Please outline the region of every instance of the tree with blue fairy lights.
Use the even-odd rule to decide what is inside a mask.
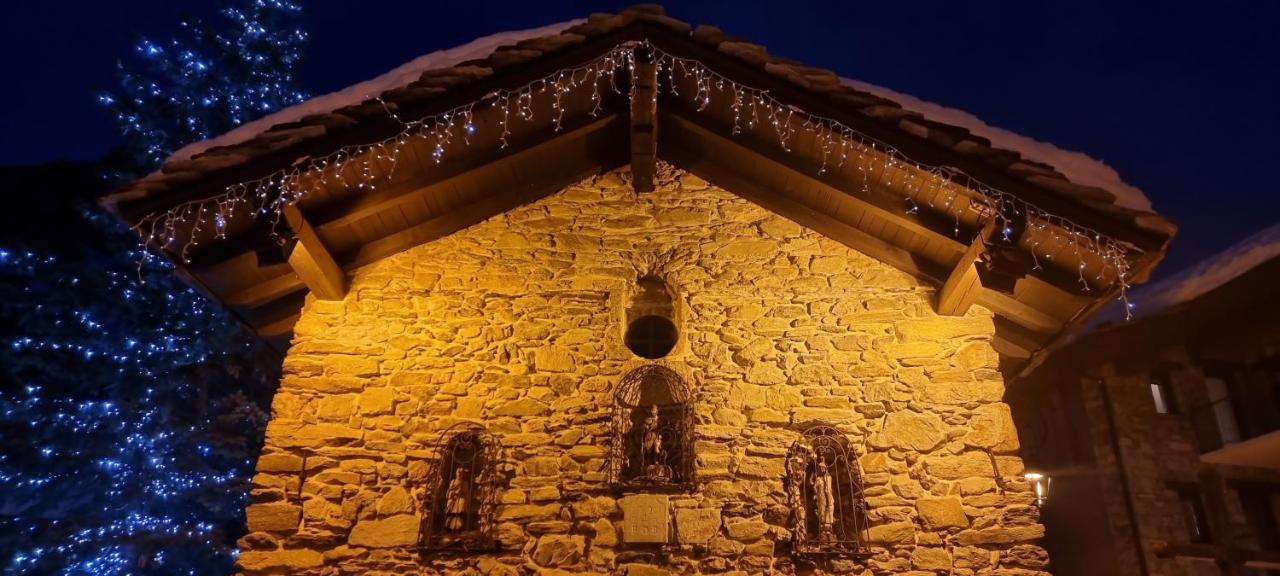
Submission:
[[[183,145],[217,136],[247,121],[302,101],[306,94],[298,88],[294,77],[307,37],[304,31],[293,24],[301,14],[300,4],[286,0],[246,0],[221,10],[226,26],[215,31],[196,20],[184,20],[180,26],[180,35],[164,43],[144,38],[136,43],[134,60],[119,63],[120,88],[100,95],[98,100],[112,112],[139,167],[153,168]]]
[[[61,180],[70,171],[124,174],[152,169],[179,146],[213,136],[304,98],[293,76],[306,35],[296,26],[300,5],[282,0],[239,0],[221,12],[223,26],[213,29],[195,21],[184,21],[177,39],[164,42],[140,40],[136,57],[121,67],[121,87],[99,98],[120,123],[129,160],[96,165],[40,167],[23,188],[56,199],[56,209],[33,225],[18,210],[6,215],[0,242],[0,532],[0,572],[7,574],[220,574],[233,570],[236,539],[243,534],[243,510],[279,370],[279,357],[224,312],[176,279],[168,262],[143,254],[137,236],[100,211],[91,201],[107,186],[101,178]]]

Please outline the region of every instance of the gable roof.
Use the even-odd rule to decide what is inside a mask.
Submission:
[[[1197,306],[1205,296],[1260,268],[1280,259],[1280,222],[1256,232],[1222,251],[1161,280],[1135,290],[1133,299],[1136,304],[1132,313],[1134,325],[1148,318],[1173,314],[1189,307]],[[1117,307],[1111,307],[1099,313],[1092,324],[1100,328],[1124,323],[1124,313]]]
[[[1139,318],[1173,311],[1228,283],[1254,269],[1280,257],[1280,222],[1261,230],[1221,252],[1171,276],[1159,282],[1144,287],[1136,292],[1135,300],[1141,303],[1136,314]]]
[[[1275,327],[1280,320],[1280,223],[1257,232],[1244,240],[1169,277],[1135,291],[1134,299],[1138,304],[1132,321],[1123,321],[1120,311],[1111,309],[1100,315],[1089,331],[1077,334],[1036,371],[1047,373],[1052,378],[1069,378],[1099,367],[1102,363],[1124,358],[1141,358],[1172,346],[1183,346],[1195,357],[1196,351],[1253,350],[1267,339],[1276,340]]]
[[[586,19],[577,19],[523,30],[502,32],[482,37],[458,46],[425,54],[378,76],[327,94],[316,96],[241,125],[228,132],[206,140],[191,143],[174,152],[166,162],[189,160],[212,149],[232,147],[259,138],[274,127],[304,121],[313,116],[337,112],[341,109],[362,104],[392,90],[404,88],[427,77],[438,75],[464,62],[483,60],[503,46],[513,46],[524,41],[556,36],[569,27],[584,23]]]
[[[969,130],[974,135],[989,140],[993,148],[1015,152],[1027,160],[1054,167],[1073,183],[1105,190],[1115,195],[1115,205],[1139,212],[1154,212],[1151,201],[1142,190],[1124,181],[1115,170],[1104,162],[1080,152],[1068,150],[988,124],[971,113],[947,107],[904,93],[851,78],[841,78],[842,83],[861,91],[881,97],[899,104],[906,110],[919,114],[933,121]]]
[[[637,132],[638,113],[620,93],[554,96],[545,90],[529,94],[530,107],[557,105],[562,124],[545,117],[507,123],[493,110],[477,110],[471,120],[483,128],[436,166],[420,143],[406,143],[417,167],[400,171],[375,191],[326,184],[319,192],[300,197],[288,230],[299,236],[295,221],[305,218],[313,247],[334,254],[323,268],[347,271],[411,245],[431,240],[588,175],[637,161],[638,142],[678,166],[945,288],[948,280],[971,286],[973,262],[983,257],[983,200],[923,187],[914,178],[941,173],[961,185],[997,191],[1038,211],[1031,216],[1053,215],[1047,226],[1019,227],[1014,244],[1033,255],[1038,251],[1056,263],[1025,272],[1002,290],[960,289],[958,297],[982,303],[1010,319],[1003,351],[1024,359],[1078,324],[1102,299],[1082,274],[1073,274],[1075,265],[1105,268],[1106,264],[1060,242],[1053,223],[1066,223],[1134,249],[1128,278],[1140,282],[1162,256],[1175,229],[1170,221],[1143,209],[1130,190],[1099,188],[1098,166],[1057,168],[1033,159],[1044,149],[1021,145],[1021,152],[1000,147],[967,127],[982,128],[950,114],[942,122],[826,71],[768,54],[763,46],[728,36],[714,26],[692,26],[667,16],[659,6],[637,6],[615,14],[594,14],[584,21],[497,36],[422,58],[369,83],[292,108],[175,155],[159,171],[105,197],[102,203],[132,225],[160,211],[204,209],[204,201],[250,181],[325,157],[344,147],[397,138],[408,120],[445,113],[610,56],[619,46],[651,45],[672,62],[694,62],[718,80],[757,89],[790,116],[793,111],[825,119],[872,141],[872,159],[891,152],[911,165],[890,162],[870,186],[854,165],[828,170],[831,142],[801,128],[781,147],[762,125],[738,126],[735,104],[720,101],[691,106],[687,96],[705,79],[672,76],[667,82],[685,88],[684,95],[662,94],[647,132]],[[285,333],[306,289],[277,247],[276,222],[251,218],[214,231],[180,220],[198,245],[153,244],[181,264],[181,272],[264,333]],[[986,132],[1002,143],[1019,142],[1003,133]],[[484,57],[473,57],[507,40]]]

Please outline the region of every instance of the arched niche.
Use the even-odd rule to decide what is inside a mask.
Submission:
[[[620,488],[649,489],[671,488],[690,489],[694,480],[693,425],[693,398],[689,387],[681,376],[668,367],[653,364],[639,367],[623,376],[615,392],[609,474],[611,483]]]
[[[420,546],[425,550],[483,551],[497,549],[494,527],[497,499],[499,488],[498,466],[501,458],[501,443],[482,426],[472,423],[462,423],[445,430],[437,444],[437,456],[428,472],[419,538]]]
[[[808,427],[790,449],[787,462],[787,483],[788,502],[792,513],[793,551],[802,554],[833,554],[858,555],[866,552],[868,519],[862,484],[863,480],[857,454],[844,434],[830,426],[821,424]]]

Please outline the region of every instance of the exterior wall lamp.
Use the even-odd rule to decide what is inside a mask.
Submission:
[[[1035,495],[1035,503],[1038,508],[1048,499],[1051,482],[1051,477],[1039,472],[1029,471],[1024,474],[1024,478],[1031,486]]]

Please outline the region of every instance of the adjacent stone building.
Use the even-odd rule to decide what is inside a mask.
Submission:
[[[1031,370],[1094,310],[1149,274],[1175,229],[1121,182],[1059,172],[1036,149],[1010,150],[965,127],[931,118],[708,26],[690,27],[651,5],[536,30],[501,35],[427,57],[363,86],[367,93],[326,96],[174,155],[163,169],[104,200],[185,276],[284,351],[284,370],[252,489],[238,566],[244,574],[931,574],[1033,576],[1051,568],[1035,495],[1028,484],[1005,391],[1007,379]]]
[[[1280,224],[1259,233],[1225,252],[1138,293],[1134,298],[1143,312],[1133,322],[1111,322],[1079,338],[1018,384],[1009,397],[1023,433],[1023,453],[1029,464],[1053,474],[1052,498],[1043,511],[1056,573],[1065,576],[1266,574],[1280,570],[1280,304]]]

